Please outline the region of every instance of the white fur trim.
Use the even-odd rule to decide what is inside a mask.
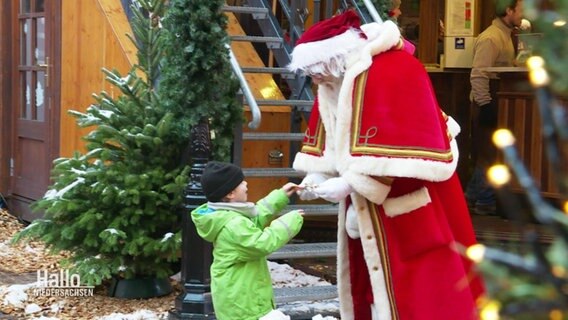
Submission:
[[[416,158],[394,158],[367,156],[355,157],[348,157],[343,163],[341,170],[348,171],[365,175],[397,177],[408,177],[431,181],[444,181],[450,178],[453,174],[457,166],[459,155],[455,138],[450,142],[453,158],[450,163]]]
[[[365,43],[366,39],[362,38],[359,30],[355,29],[351,29],[339,35],[323,40],[298,44],[293,50],[291,63],[288,65],[288,69],[292,71],[302,70],[307,67],[321,63],[328,63],[333,59],[347,54]]]
[[[338,232],[337,237],[338,241],[337,248],[337,267],[336,271],[337,275],[337,285],[340,304],[340,311],[342,319],[353,320],[353,312],[354,308],[351,293],[350,269],[348,247],[348,241],[345,229],[345,201],[341,201],[339,204],[338,217]]]
[[[379,317],[379,313],[376,308],[374,304],[371,304],[371,318],[372,316],[371,320],[380,320]]]
[[[357,214],[353,205],[350,205],[347,210],[346,215],[346,219],[345,223],[346,231],[349,237],[353,239],[359,239],[360,237],[359,229],[358,224]]]
[[[450,135],[454,138],[459,135],[460,131],[461,133],[461,128],[457,122],[450,116],[448,116],[448,120],[446,121],[447,125]]]
[[[331,161],[324,156],[322,157],[315,156],[308,154],[300,152],[296,154],[293,164],[293,168],[298,171],[309,172],[317,172],[330,174],[335,176],[335,169],[333,165],[333,161]]]
[[[351,171],[346,171],[342,176],[355,190],[357,192],[367,199],[377,204],[382,204],[385,199],[390,191],[391,187],[380,182],[374,179],[367,175],[358,174]]]
[[[388,198],[384,201],[383,206],[386,216],[393,217],[410,212],[426,205],[431,202],[428,190],[425,186],[421,188],[408,194],[394,198]]]
[[[381,24],[377,23],[371,23],[360,26],[367,37],[369,43],[370,55],[373,56],[386,51],[392,48],[398,44],[401,39],[400,29],[398,27],[393,21],[389,20]]]
[[[390,303],[387,292],[383,266],[382,265],[378,246],[376,236],[373,229],[373,224],[370,217],[371,213],[366,199],[358,195],[352,195],[353,206],[357,209],[357,213],[364,257],[369,273],[370,281],[372,285],[372,290],[376,314],[373,315],[373,319],[384,320],[389,320],[393,317],[390,312]]]

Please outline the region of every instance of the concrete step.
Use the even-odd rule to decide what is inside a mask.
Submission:
[[[314,316],[319,315],[323,317],[330,316],[340,320],[339,303],[338,299],[333,300],[314,301],[283,303],[285,304],[277,304],[277,309],[289,316],[293,320],[311,320]]]
[[[338,297],[337,288],[335,285],[327,285],[323,286],[298,287],[290,288],[274,288],[275,300],[277,304],[280,304],[289,302],[300,301],[317,301],[334,299]]]
[[[321,242],[317,243],[310,243],[290,244],[286,245],[279,250],[275,252],[268,256],[268,259],[272,260],[285,259],[309,258],[331,257],[336,256],[337,248],[337,243],[333,242]]]

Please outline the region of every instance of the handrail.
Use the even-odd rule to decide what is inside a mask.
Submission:
[[[383,22],[383,21],[380,16],[375,7],[372,3],[371,0],[363,0],[364,3],[368,11],[371,16],[377,23],[382,24]]]
[[[250,89],[239,64],[230,46],[226,45],[229,51],[230,60],[232,68],[239,81],[241,89],[248,104],[250,108],[252,115],[252,120],[248,123],[248,127],[252,129],[256,129],[260,126],[261,118],[261,112],[259,108],[255,98]]]

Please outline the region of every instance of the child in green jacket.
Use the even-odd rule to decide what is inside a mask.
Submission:
[[[292,211],[274,219],[276,214],[288,204],[289,198],[298,188],[297,184],[287,183],[280,189],[275,190],[255,204],[247,201],[247,185],[242,170],[233,164],[211,161],[206,166],[201,179],[201,183],[208,202],[191,212],[191,216],[199,235],[206,240],[213,243],[213,260],[210,271],[211,275],[211,293],[216,317],[220,320],[257,320],[275,310],[274,294],[266,257],[286,244],[299,232],[303,223],[303,210]]]

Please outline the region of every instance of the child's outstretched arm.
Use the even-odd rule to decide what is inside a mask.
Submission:
[[[252,221],[248,219],[236,219],[231,222],[231,226],[223,231],[217,241],[227,243],[231,243],[232,248],[232,252],[236,261],[248,261],[253,260],[267,256],[280,248],[290,241],[301,229],[303,222],[303,210],[294,210],[283,215],[274,220],[265,229],[260,229],[254,225]]]
[[[258,226],[258,227],[263,228],[267,226],[273,219],[275,214],[277,214],[283,210],[289,202],[289,197],[294,193],[301,187],[296,184],[291,182],[287,183],[279,189],[275,189],[269,194],[265,197],[256,203],[257,213],[258,214],[254,219]]]
[[[298,190],[304,188],[292,182],[288,182],[281,188],[286,194],[289,197],[293,194]]]

